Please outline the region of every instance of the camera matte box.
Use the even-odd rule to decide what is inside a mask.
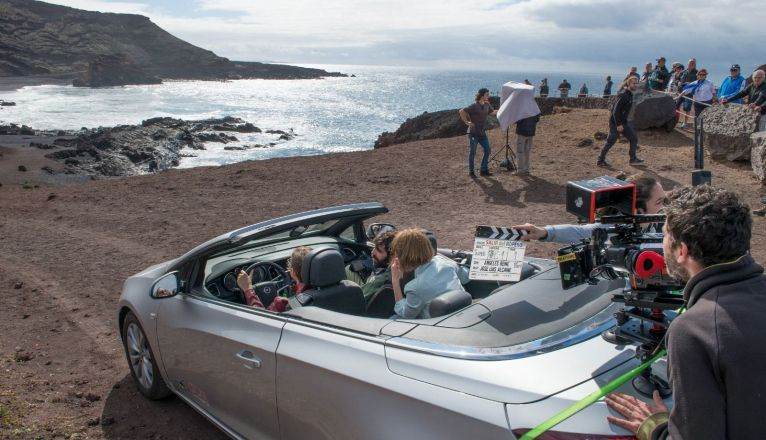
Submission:
[[[636,188],[634,184],[609,176],[603,176],[592,179],[568,182],[566,189],[566,207],[567,211],[590,223],[595,222],[596,217],[595,213],[599,208],[610,207],[617,208],[621,213],[635,215],[635,209]]]

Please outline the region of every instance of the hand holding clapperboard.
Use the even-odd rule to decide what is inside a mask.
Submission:
[[[511,228],[487,226],[476,226],[475,241],[469,276],[470,280],[519,281],[521,274],[526,245],[526,241],[520,241],[521,237],[528,232]]]

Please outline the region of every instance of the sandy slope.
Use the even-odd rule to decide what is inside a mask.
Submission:
[[[528,221],[544,224],[573,221],[562,206],[566,181],[605,174],[594,166],[598,146],[576,147],[580,141],[606,129],[606,110],[583,110],[542,119],[533,155],[533,177],[519,178],[500,171],[493,178],[468,179],[465,162],[466,142],[462,137],[405,144],[374,151],[243,163],[224,167],[175,170],[156,175],[55,186],[15,174],[19,163],[37,171],[41,166],[27,150],[4,150],[0,162],[0,303],[0,438],[62,438],[73,433],[90,438],[224,438],[206,421],[175,398],[151,403],[139,396],[130,380],[115,325],[115,306],[124,278],[147,266],[181,254],[203,240],[234,228],[284,214],[325,206],[364,201],[382,201],[391,211],[385,218],[401,226],[423,226],[433,229],[441,246],[471,248],[473,227],[478,224],[507,225]],[[656,172],[666,188],[689,183],[693,160],[691,134],[678,131],[670,134],[641,132],[639,155],[647,160],[645,170]],[[753,206],[759,206],[760,185],[753,179],[749,164],[708,163],[716,184],[740,192]],[[766,230],[763,217],[755,217],[753,253],[758,261],[766,261]],[[627,144],[618,144],[608,158],[616,167],[631,172],[641,170],[627,165]],[[527,253],[551,258],[557,246],[549,244],[532,244]],[[504,134],[494,130],[490,138],[496,150],[504,144]]]

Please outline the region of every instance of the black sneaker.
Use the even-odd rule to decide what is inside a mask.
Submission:
[[[631,164],[640,164],[645,162],[645,161],[637,157],[633,158],[631,158],[629,162]]]
[[[482,176],[491,176],[494,174],[492,173],[491,172],[487,170],[488,171],[481,171],[480,174]]]
[[[475,173],[473,171],[469,171],[469,177],[474,178],[476,178],[477,177]]]
[[[610,163],[609,165],[605,160],[598,160],[597,162],[597,166],[607,168],[611,167]]]

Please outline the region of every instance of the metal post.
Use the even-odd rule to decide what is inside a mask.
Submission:
[[[708,170],[704,170],[704,123],[702,117],[695,114],[694,145],[695,171],[694,169],[692,173],[692,185],[695,186],[703,184],[711,184],[712,178],[712,173]]]

